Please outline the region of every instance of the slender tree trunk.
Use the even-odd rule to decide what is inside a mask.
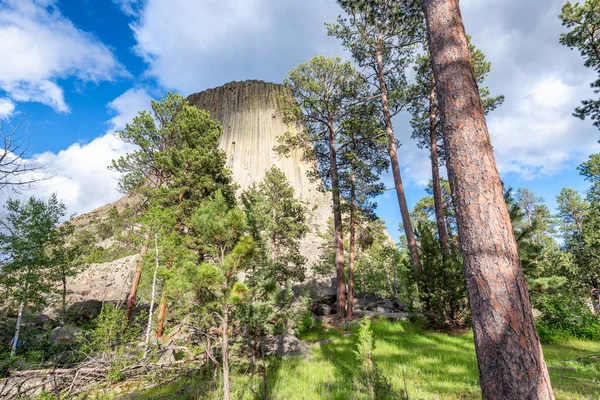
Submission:
[[[228,351],[228,320],[229,308],[226,302],[224,308],[222,326],[222,356],[223,384],[224,400],[230,400],[230,387]],[[227,287],[227,284],[224,285]]]
[[[404,190],[397,154],[396,142],[393,129],[391,113],[390,113],[387,94],[386,81],[384,71],[382,54],[377,51],[377,74],[380,90],[380,99],[382,106],[386,135],[388,139],[388,147],[394,181],[404,229],[412,263],[418,274],[421,270],[421,266],[418,249],[414,234]]]
[[[62,280],[62,320],[61,324],[65,324],[64,323],[66,319],[67,312],[66,297],[67,292],[66,283],[66,276],[63,275]]]
[[[350,249],[348,279],[348,291],[347,320],[352,322],[353,316],[354,288],[354,277],[355,255],[355,231],[356,231],[354,210],[355,204],[355,175],[353,171],[351,178],[350,205]]]
[[[334,128],[329,124],[329,151],[331,176],[332,194],[334,221],[334,227],[336,258],[337,294],[337,315],[340,320],[345,318],[346,306],[345,266],[344,253],[344,248],[342,226],[341,205],[338,173],[337,168],[337,151],[335,145]]]
[[[158,324],[156,333],[156,337],[158,338],[162,337],[163,333],[164,323],[166,313],[167,305],[166,298],[164,294],[162,294],[160,303],[159,307]]]
[[[432,181],[434,205],[436,220],[440,245],[445,259],[449,259],[450,254],[447,233],[445,225],[441,189],[441,185],[439,171],[439,157],[437,145],[437,131],[436,127],[437,123],[437,114],[435,108],[435,88],[433,85],[432,87],[429,100],[430,114],[430,146],[431,154],[432,176]]]
[[[152,288],[151,297],[151,302],[149,312],[147,328],[146,335],[144,357],[142,358],[146,359],[148,351],[152,321],[152,316],[154,307],[156,291],[157,272],[159,267],[159,257],[157,241],[157,236],[155,233],[155,260],[156,264],[153,276]]]
[[[527,288],[518,255],[517,247],[504,197],[473,69],[459,6],[459,0],[424,0],[430,51],[440,109],[446,153],[448,174],[453,196],[471,310],[483,399],[554,399],[547,369],[536,330]]]
[[[16,350],[18,345],[19,339],[20,329],[22,321],[23,310],[27,293],[27,286],[26,286],[23,293],[23,296],[20,303],[17,320],[15,332],[11,349],[10,358],[14,357],[16,354]]]
[[[131,285],[130,292],[127,301],[127,305],[126,307],[128,320],[131,321],[135,303],[137,291],[141,277],[142,273],[142,261],[143,257],[147,254],[148,250],[148,241],[150,237],[150,233],[147,231],[144,235],[144,242],[141,247],[139,252],[140,256],[137,266],[135,275]]]

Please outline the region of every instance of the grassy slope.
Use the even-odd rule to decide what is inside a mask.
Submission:
[[[423,331],[412,325],[382,321],[373,324],[376,340],[375,360],[392,380],[396,390],[404,387],[403,374],[410,399],[480,399],[477,368],[472,333],[452,334]],[[321,329],[303,336],[302,340],[311,341],[330,339],[330,343],[321,345],[315,344],[312,359],[308,360],[299,359],[271,360],[269,372],[269,394],[271,399],[328,399],[350,400],[353,387],[352,375],[355,369],[354,354],[354,337],[332,329]],[[573,366],[577,371],[564,371],[565,376],[587,379],[600,379],[600,359],[586,364],[573,361],[578,358],[600,353],[600,343],[574,340],[543,346],[548,366]],[[600,384],[564,379],[560,370],[551,369],[551,378],[557,399],[600,399]],[[219,398],[220,394],[216,392],[206,393],[199,382],[187,380],[164,386],[149,393],[131,396],[130,399],[161,398],[193,399],[198,398]],[[250,388],[258,392],[261,385],[260,379],[237,375],[234,379],[233,399],[261,399]]]

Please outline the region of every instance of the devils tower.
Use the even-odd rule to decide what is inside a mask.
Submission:
[[[227,155],[227,163],[233,173],[234,180],[242,190],[248,188],[252,183],[261,181],[272,166],[276,166],[284,172],[298,197],[307,204],[308,219],[314,234],[325,227],[331,212],[328,196],[318,190],[318,183],[310,181],[306,174],[314,167],[303,160],[301,150],[295,150],[287,157],[280,156],[273,149],[278,143],[277,139],[291,128],[284,122],[283,110],[285,99],[292,99],[290,91],[282,85],[256,80],[232,82],[216,88],[193,94],[188,97],[189,103],[201,109],[210,111],[211,117],[221,122],[223,130],[220,145]],[[307,241],[306,246],[317,245],[313,238]]]

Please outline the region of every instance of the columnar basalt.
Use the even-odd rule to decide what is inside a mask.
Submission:
[[[277,154],[273,149],[278,143],[277,138],[291,129],[302,129],[298,127],[290,126],[284,122],[284,109],[286,101],[292,100],[291,93],[283,85],[254,80],[240,82],[233,82],[189,96],[188,101],[199,108],[209,111],[212,117],[220,122],[223,128],[223,133],[220,144],[227,156],[227,163],[232,170],[234,179],[242,190],[263,179],[267,170],[276,165],[284,172],[299,198],[306,202],[309,213],[309,222],[314,231],[324,229],[331,214],[329,197],[318,190],[319,183],[310,180],[306,174],[314,167],[308,162],[304,161],[300,150],[292,151],[288,158]],[[311,240],[312,244],[317,245]]]

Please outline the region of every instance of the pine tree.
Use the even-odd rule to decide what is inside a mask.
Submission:
[[[568,32],[560,35],[560,43],[572,49],[578,49],[584,60],[584,65],[600,74],[600,40],[597,33],[600,28],[600,0],[586,0],[582,3],[578,2],[572,3],[569,1],[564,5],[559,16],[563,26],[572,29]],[[574,115],[582,120],[588,117],[593,121],[595,126],[600,128],[600,100],[591,99],[582,101],[582,106],[575,109]],[[590,85],[597,95],[600,91],[600,77]]]
[[[294,197],[294,189],[289,183],[284,173],[278,167],[273,167],[266,172],[265,177],[258,185],[253,186],[244,192],[241,196],[250,230],[253,237],[257,244],[267,252],[266,256],[272,264],[272,271],[278,283],[284,285],[289,281],[302,282],[305,277],[305,268],[306,258],[300,253],[300,242],[309,230],[306,221],[306,208],[299,200]]]
[[[290,72],[283,84],[291,90],[296,102],[287,109],[287,117],[293,129],[281,138],[277,151],[286,155],[293,148],[303,148],[305,158],[317,164],[318,169],[311,172],[312,177],[321,177],[325,188],[331,189],[334,220],[334,231],[335,235],[338,318],[345,318],[346,302],[344,247],[342,225],[342,206],[340,188],[340,137],[345,121],[352,117],[357,105],[361,104],[366,96],[366,83],[349,62],[342,62],[340,58],[326,58],[321,56],[311,59],[308,63],[302,64]]]
[[[135,151],[113,161],[112,169],[124,174],[120,182],[121,190],[133,191],[142,195],[145,208],[151,203],[154,207],[171,208],[174,216],[173,231],[182,234],[187,223],[198,204],[220,190],[230,205],[235,202],[231,173],[226,167],[225,155],[218,145],[222,131],[218,121],[212,120],[208,112],[202,111],[191,105],[181,96],[170,93],[163,100],[152,102],[152,114],[142,111],[124,130],[117,132],[121,139],[138,147]],[[132,283],[127,305],[128,318],[132,315],[137,290],[142,274],[142,265],[139,263]],[[166,298],[162,296],[160,305],[159,337],[166,312]],[[150,232],[146,229],[140,252],[143,257],[147,253]],[[173,263],[172,259],[166,262],[167,269]]]
[[[244,213],[238,207],[230,207],[227,201],[221,192],[217,192],[213,200],[206,201],[199,207],[193,217],[194,234],[203,245],[201,251],[205,258],[205,263],[201,264],[194,273],[192,283],[203,296],[204,319],[208,321],[208,326],[212,326],[212,319],[216,317],[221,325],[221,344],[224,400],[229,400],[230,396],[229,359],[229,332],[232,315],[236,308],[247,301],[248,288],[245,284],[237,279],[239,273],[243,272],[248,268],[254,256],[255,244],[253,239],[248,235],[243,234],[246,224]]]
[[[327,24],[329,35],[340,39],[344,47],[350,51],[354,59],[366,72],[364,79],[375,88],[375,95],[379,99],[381,116],[385,126],[385,134],[387,138],[388,149],[399,206],[402,216],[403,225],[412,262],[416,270],[420,270],[419,256],[405,195],[397,153],[397,142],[392,122],[393,117],[407,106],[407,80],[405,70],[410,63],[418,44],[424,40],[424,31],[421,2],[414,0],[401,1],[385,0],[338,0],[338,3],[347,15],[348,18],[338,17],[337,24]]]
[[[372,103],[367,103],[357,108],[352,118],[345,121],[341,137],[342,144],[340,154],[341,171],[340,176],[341,195],[345,202],[349,218],[348,227],[350,239],[349,244],[347,320],[353,320],[354,285],[354,274],[356,257],[357,221],[364,219],[375,219],[374,211],[377,205],[373,199],[385,191],[385,186],[379,179],[382,173],[388,169],[389,163],[386,158],[386,141],[377,116],[377,110]]]
[[[444,147],[442,141],[441,123],[435,88],[435,83],[429,55],[427,53],[416,59],[414,68],[416,73],[415,82],[411,87],[409,93],[410,100],[408,110],[412,114],[411,125],[413,129],[412,137],[418,141],[417,145],[421,148],[429,149],[432,169],[432,186],[436,224],[441,248],[446,259],[450,259],[450,249],[444,216],[440,171],[440,165],[444,165],[445,161]],[[504,100],[504,96],[491,97],[489,89],[482,85],[491,68],[491,63],[487,61],[484,54],[471,43],[469,43],[469,49],[482,103],[486,114],[501,105]]]
[[[461,250],[469,297],[482,394],[484,398],[503,399],[527,398],[550,399],[554,397],[536,329],[528,293],[507,208],[504,202],[502,188],[485,119],[485,113],[473,70],[468,41],[463,24],[458,0],[423,0],[423,6],[426,18],[429,45],[439,104],[449,180],[452,190]]]

